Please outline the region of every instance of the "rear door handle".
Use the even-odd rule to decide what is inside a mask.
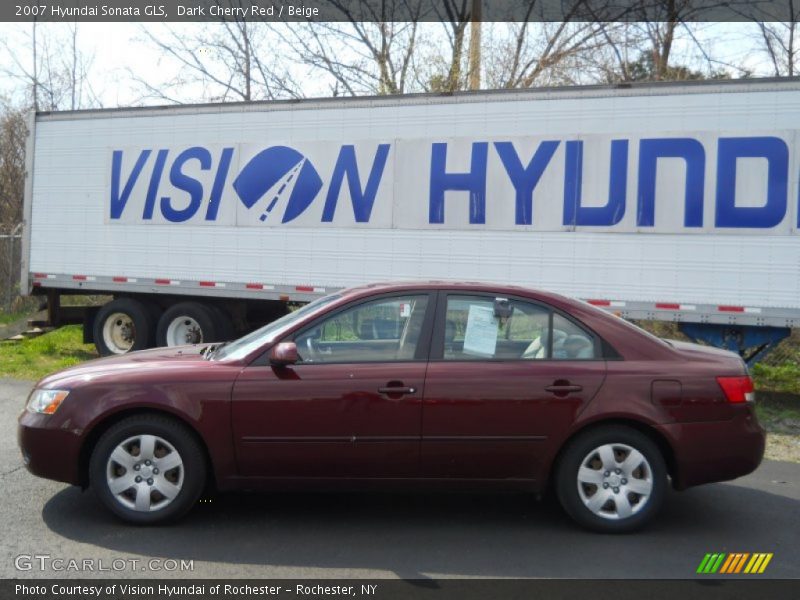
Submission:
[[[582,386],[578,385],[552,385],[544,387],[544,389],[549,392],[556,394],[567,394],[573,392],[578,392],[583,390]]]
[[[377,392],[384,394],[394,394],[392,395],[401,394],[412,394],[416,392],[416,387],[380,387]]]

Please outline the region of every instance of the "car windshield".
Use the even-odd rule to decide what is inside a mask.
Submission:
[[[214,360],[232,359],[234,360],[244,358],[259,347],[273,340],[308,315],[340,298],[341,294],[332,294],[316,300],[244,336],[221,347],[213,357]]]

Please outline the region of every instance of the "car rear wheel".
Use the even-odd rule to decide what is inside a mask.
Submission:
[[[622,426],[607,426],[588,431],[574,439],[566,449],[559,462],[556,474],[557,493],[563,508],[576,522],[592,530],[603,532],[625,532],[637,529],[653,518],[659,510],[666,492],[667,475],[664,459],[657,445],[646,435],[634,429]]]
[[[90,484],[103,504],[118,516],[127,521],[140,524],[151,524],[175,519],[183,515],[195,504],[203,489],[206,477],[205,461],[202,449],[195,437],[184,425],[169,418],[153,415],[141,415],[127,418],[113,426],[101,436],[92,453],[90,464]]]

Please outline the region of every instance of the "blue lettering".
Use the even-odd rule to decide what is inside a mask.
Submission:
[[[716,208],[715,223],[717,227],[746,228],[770,228],[780,223],[785,216],[787,207],[788,169],[788,147],[782,139],[775,137],[751,137],[749,138],[719,138],[718,145]],[[764,206],[736,207],[735,202],[735,185],[738,158],[766,158],[768,165],[767,198]]]
[[[533,221],[533,191],[559,145],[559,141],[543,141],[539,146],[530,161],[527,167],[523,167],[512,142],[495,142],[495,147],[516,193],[516,202],[515,223],[519,225],[531,225]]]
[[[444,200],[446,191],[470,191],[469,224],[485,224],[486,171],[487,165],[488,143],[484,142],[472,143],[471,162],[470,171],[465,173],[446,173],[446,165],[447,143],[432,143],[432,150],[429,195],[429,223],[444,223]]]
[[[379,144],[365,188],[362,191],[355,153],[354,145],[343,145],[341,149],[334,168],[322,215],[322,222],[332,222],[343,182],[346,176],[356,222],[368,222],[370,217],[390,148],[390,144]]]
[[[221,199],[224,185],[229,169],[234,150],[233,148],[225,148],[222,152],[219,165],[215,177],[205,218],[206,221],[212,221],[216,220]]]
[[[113,151],[112,158],[111,194],[110,201],[110,219],[119,219],[122,214],[135,184],[152,150],[143,150],[140,154],[129,176],[121,193],[120,192],[120,186],[121,168],[123,151]]]
[[[170,171],[170,183],[176,188],[187,192],[191,198],[187,207],[181,210],[173,208],[170,197],[161,197],[161,210],[165,218],[172,222],[182,222],[191,218],[198,210],[202,201],[203,193],[203,187],[201,182],[183,173],[181,169],[186,162],[193,159],[199,160],[201,170],[207,170],[211,168],[212,159],[209,151],[202,147],[192,147],[181,152],[175,160]]]
[[[583,147],[583,141],[567,141],[566,146],[563,225],[584,226],[611,226],[617,224],[624,216],[627,184],[628,140],[611,140],[611,150],[609,196],[607,204],[601,207],[582,206],[581,202]]]
[[[672,138],[670,139],[643,139],[640,143],[639,161],[637,226],[654,227],[655,213],[657,159],[662,158],[682,158],[686,163],[686,171],[684,200],[685,204],[684,223],[685,227],[703,227],[703,213],[705,158],[704,148],[698,140],[690,138]]]
[[[168,150],[164,149],[158,152],[148,188],[143,214],[143,219],[148,220],[152,219],[153,212],[157,193],[168,153]]]

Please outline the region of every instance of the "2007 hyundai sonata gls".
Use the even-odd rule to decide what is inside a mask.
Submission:
[[[189,510],[209,483],[222,490],[282,487],[291,484],[419,483],[482,484],[542,491],[551,483],[567,513],[582,525],[601,531],[626,531],[642,525],[656,514],[670,482],[676,489],[738,477],[754,470],[762,459],[766,437],[754,413],[752,384],[743,362],[736,354],[691,344],[663,341],[597,308],[554,294],[514,287],[473,284],[413,283],[362,287],[324,297],[234,342],[143,351],[94,361],[48,376],[37,384],[19,421],[19,442],[28,470],[39,476],[94,488],[104,504],[120,517],[140,524],[174,519]]]

